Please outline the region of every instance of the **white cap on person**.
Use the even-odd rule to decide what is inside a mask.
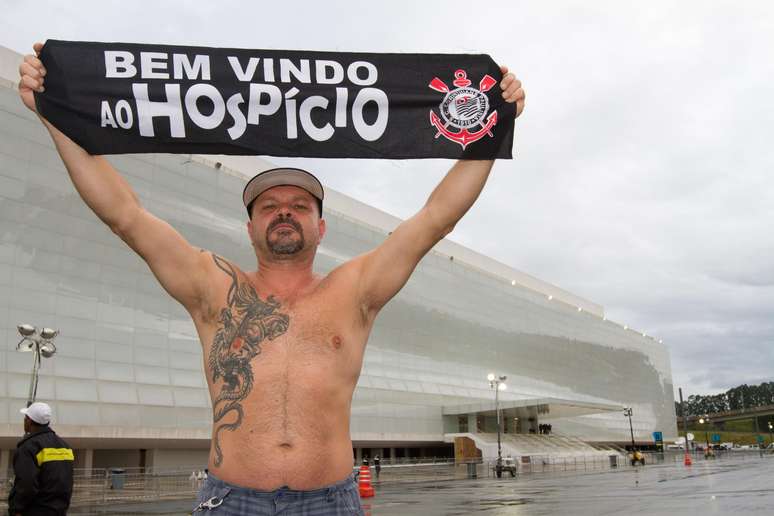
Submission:
[[[51,421],[52,412],[51,408],[48,404],[41,402],[35,402],[26,408],[20,409],[20,413],[21,413],[28,417],[34,422],[40,425],[48,425]]]

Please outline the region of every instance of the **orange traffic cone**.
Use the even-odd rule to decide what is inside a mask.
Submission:
[[[684,458],[684,465],[687,466],[691,466],[692,464],[692,460],[690,455],[688,451],[686,451]]]
[[[370,467],[366,465],[361,465],[359,474],[358,478],[359,488],[359,493],[361,498],[366,498],[375,496],[375,491],[371,483],[371,478]]]

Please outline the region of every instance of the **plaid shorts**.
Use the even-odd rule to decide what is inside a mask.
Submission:
[[[285,516],[338,516],[363,515],[358,488],[352,476],[335,484],[315,490],[305,491],[292,490],[285,486],[273,491],[260,491],[227,483],[210,474],[198,494],[197,505],[193,510],[193,516],[239,516],[243,515],[260,516],[280,515]]]

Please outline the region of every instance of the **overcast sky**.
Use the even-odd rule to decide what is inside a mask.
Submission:
[[[516,125],[515,160],[499,162],[480,200],[452,234],[451,239],[603,305],[609,318],[662,339],[671,351],[674,383],[688,394],[718,392],[740,384],[774,380],[774,152],[774,2],[552,2],[482,1],[298,2],[54,1],[4,0],[0,24],[0,44],[26,54],[33,41],[44,38],[204,45],[226,47],[400,52],[485,52],[518,73],[527,92],[527,109]],[[271,158],[276,164],[299,164],[317,172],[326,185],[404,219],[415,212],[450,165],[450,161],[294,160]]]

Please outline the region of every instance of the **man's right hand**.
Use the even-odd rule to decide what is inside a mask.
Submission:
[[[19,68],[20,77],[19,86],[19,93],[24,105],[32,111],[37,113],[34,96],[34,92],[44,92],[44,78],[46,74],[45,68],[38,57],[43,46],[41,42],[33,44],[34,55],[30,54],[25,56],[23,61]]]

